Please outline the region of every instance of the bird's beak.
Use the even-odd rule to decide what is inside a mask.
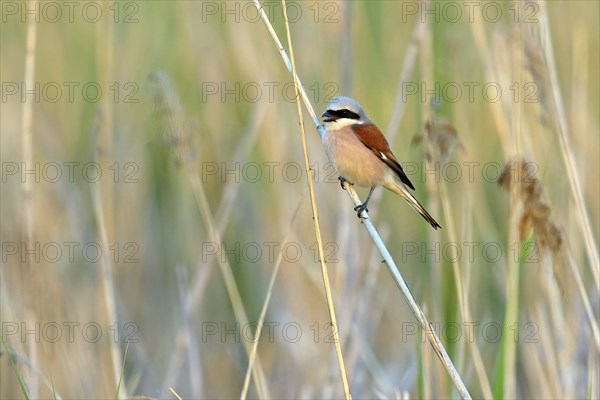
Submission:
[[[337,120],[337,118],[334,114],[329,111],[331,110],[327,110],[322,116],[324,122],[329,122]]]

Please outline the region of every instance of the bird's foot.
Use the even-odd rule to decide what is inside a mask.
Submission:
[[[340,182],[341,187],[345,190],[346,188],[344,187],[344,183],[348,181],[342,176],[339,176],[338,178]]]
[[[361,218],[361,214],[363,211],[367,211],[368,213],[367,203],[364,203],[355,207],[354,208],[355,211],[357,211],[357,215],[360,219]]]

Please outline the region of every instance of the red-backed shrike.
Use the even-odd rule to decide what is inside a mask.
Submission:
[[[363,210],[367,209],[368,202],[376,186],[381,186],[399,195],[428,222],[436,229],[441,227],[410,193],[407,188],[415,189],[392,152],[388,143],[383,134],[374,123],[369,120],[361,106],[352,98],[342,96],[333,98],[322,116],[325,123],[326,131],[323,137],[323,143],[329,159],[337,168],[340,175],[340,180],[347,180],[350,184],[371,188],[365,203],[355,207],[359,217]]]

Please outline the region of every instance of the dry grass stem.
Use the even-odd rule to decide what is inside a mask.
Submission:
[[[444,166],[450,161],[455,151],[464,149],[456,130],[447,119],[437,116],[433,114],[430,120],[426,121],[423,135],[416,140],[422,141],[425,157],[428,164],[439,163]],[[459,264],[460,257],[452,257],[451,260],[461,316],[462,320],[466,322],[473,321],[468,301],[468,293],[463,284],[464,279],[463,266]],[[447,236],[450,243],[460,243],[457,231],[446,182],[444,181],[439,184],[440,195],[443,211]],[[484,398],[492,399],[493,395],[483,360],[476,341],[469,340],[469,345],[475,369]]]
[[[195,153],[190,135],[188,123],[177,96],[167,76],[160,73],[150,75],[150,80],[155,86],[155,103],[159,112],[167,119],[167,131],[176,162],[180,165],[191,188],[202,219],[207,231],[208,239],[213,243],[223,243],[222,235],[216,224],[208,202],[201,177],[195,164]],[[236,319],[241,325],[245,326],[249,323],[242,299],[232,271],[230,262],[227,257],[217,257],[219,267]],[[256,365],[252,375],[260,398],[270,398],[267,384],[260,358],[256,356]],[[184,316],[189,316],[196,305],[197,299],[201,291],[192,289],[192,295],[188,298],[184,312]],[[252,345],[246,341],[241,341],[249,358]],[[180,335],[185,335],[185,331],[181,331]]]
[[[350,391],[339,337],[338,326],[335,313],[328,274],[327,267],[325,263],[325,257],[317,208],[316,204],[311,170],[304,127],[302,108],[300,100],[301,95],[299,82],[297,79],[293,49],[285,0],[282,0],[283,12],[285,23],[288,45],[290,53],[291,65],[291,70],[295,88],[297,109],[301,139],[303,150],[306,174],[313,218],[313,222],[318,250],[318,256],[320,264],[330,320],[336,354],[345,397],[347,400],[352,398]]]
[[[555,123],[560,143],[561,154],[566,168],[569,183],[576,205],[578,221],[584,236],[590,264],[592,268],[592,273],[595,278],[596,288],[600,290],[600,259],[598,251],[597,242],[594,237],[591,225],[591,220],[583,197],[580,180],[571,144],[569,131],[556,69],[552,40],[545,3],[540,1],[540,17],[539,28],[544,59],[548,74],[548,79],[551,86],[549,89],[552,94],[552,106],[550,110]]]
[[[94,216],[98,225],[98,236],[100,240],[100,246],[104,254],[110,254],[110,245],[113,239],[113,192],[112,183],[107,180],[90,184],[94,211]],[[105,170],[109,170],[112,163],[113,129],[113,105],[110,98],[107,96],[101,99],[92,130],[95,151],[94,156],[96,162]],[[99,74],[99,81],[108,87],[113,79],[113,58],[114,24],[110,23],[104,24],[97,24],[96,54]],[[108,257],[102,257],[101,270],[102,294],[107,321],[110,326],[119,322],[112,271],[113,265]],[[118,388],[118,398],[128,398],[125,382],[119,385],[122,367],[124,361],[119,342],[112,340],[110,344],[110,352],[115,389]]]
[[[472,399],[460,375],[456,370],[437,334],[432,324],[429,323],[425,315],[416,301],[413,296],[401,275],[394,261],[367,214],[364,210],[361,216],[364,225],[381,255],[396,284],[405,298],[410,308],[420,325],[422,331],[426,333],[427,338],[433,349],[443,365],[454,384],[461,398],[466,399]],[[362,204],[353,187],[345,182],[344,186],[355,205]]]
[[[112,271],[113,266],[109,257],[103,257],[100,266],[100,278],[102,293],[107,321],[110,326],[119,321],[118,316],[115,293]],[[95,218],[97,222],[98,230],[99,243],[104,254],[110,254],[110,247],[108,234],[105,221],[107,217],[104,211],[105,207],[103,203],[101,183],[97,182],[91,184],[91,192]],[[119,386],[118,384],[121,372],[123,359],[118,341],[110,341],[110,351],[112,364],[113,376],[115,380],[115,389],[119,387],[118,394],[119,398],[127,398],[127,391],[124,383]],[[94,138],[98,139],[97,134],[99,130],[99,125],[105,120],[102,116],[98,116],[93,131]],[[96,162],[110,165],[106,161],[97,159]],[[99,157],[99,152],[95,152],[96,156]]]
[[[253,343],[250,355],[240,398],[242,400],[246,399],[249,386],[251,372],[253,368],[256,357],[258,346],[262,331],[267,311],[271,298],[275,282],[277,276],[284,257],[283,253],[284,245],[282,245],[281,249],[278,253],[274,268],[271,274],[266,293],[257,323],[257,327],[252,342]],[[284,236],[282,243],[284,244],[288,243],[291,228],[296,219],[296,217],[304,199],[304,195],[302,195],[299,200],[298,204],[292,214],[289,224],[288,231]]]
[[[33,164],[33,111],[34,101],[31,99],[22,103],[21,129],[22,129],[22,158],[23,162],[28,168],[32,168]],[[30,18],[27,24],[25,54],[24,79],[24,86],[30,90],[34,88],[35,80],[35,62],[36,48],[37,24],[34,19]],[[23,223],[25,238],[28,248],[33,248],[33,224],[34,220],[33,187],[33,181],[27,178],[22,185]],[[35,398],[39,396],[39,384],[37,375],[33,374],[24,374],[29,377],[29,395]],[[25,315],[26,320],[30,323],[34,323],[33,298],[32,294],[26,294]],[[30,342],[28,352],[33,363],[37,365],[38,357],[38,349]],[[30,261],[21,266],[21,272],[22,276],[31,276],[33,270]],[[27,5],[29,7],[34,7],[36,3],[34,0],[30,0]]]
[[[600,126],[599,26],[600,2],[532,0],[474,4],[435,1],[183,2],[87,2],[83,8],[62,2],[3,1],[0,34],[1,107],[0,274],[0,324],[5,345],[0,351],[0,398],[257,398],[424,398],[520,398],[600,398],[599,232]],[[343,95],[355,97],[382,131],[416,190],[412,193],[444,229],[433,230],[398,197],[381,187],[373,192],[368,213],[358,220],[352,206],[365,199],[368,188],[339,188],[338,172],[323,150],[321,116],[331,99]]]
[[[403,59],[404,61],[398,80],[396,91],[395,101],[390,119],[385,132],[389,142],[392,143],[397,135],[404,111],[405,107],[405,103],[406,91],[405,83],[408,82],[412,74],[420,48],[427,31],[427,21],[421,18],[417,18],[414,23],[410,41],[407,48]],[[424,4],[429,3],[426,0]]]

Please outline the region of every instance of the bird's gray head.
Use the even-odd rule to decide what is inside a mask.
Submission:
[[[339,96],[332,99],[328,104],[326,112],[322,116],[325,123],[335,125],[339,128],[349,125],[369,123],[370,121],[360,104],[350,97],[343,96]]]

